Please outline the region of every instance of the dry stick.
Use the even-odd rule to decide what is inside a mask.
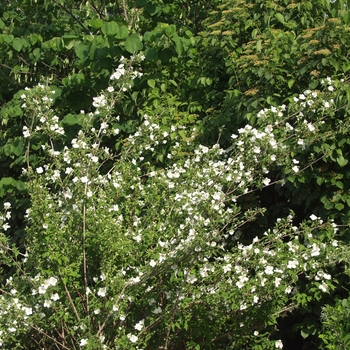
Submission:
[[[127,14],[125,0],[122,1],[123,5],[124,16],[127,23],[129,22],[128,15]]]
[[[113,313],[113,307],[112,309],[109,313],[105,319],[104,323],[100,326],[98,331],[97,334],[98,337],[103,330],[107,322]],[[119,295],[117,300],[116,303],[116,305],[119,301],[122,295],[123,295],[125,290],[128,286],[128,284],[126,284],[123,288]]]
[[[176,311],[177,311],[177,307],[179,299],[179,294],[178,294],[176,299],[175,304],[172,309],[172,313],[169,325],[167,332],[167,334],[165,346],[165,350],[167,350],[169,345],[169,342],[170,334],[172,326]],[[184,285],[184,282],[183,283]]]
[[[76,309],[70,294],[65,283],[64,282],[62,277],[61,277],[62,279],[63,284],[65,289],[66,294],[68,298],[74,313],[78,321],[80,322],[80,318],[78,313]],[[60,276],[62,276],[61,272],[59,267],[58,266],[58,271],[60,275]]]
[[[82,239],[83,259],[83,270],[84,286],[86,297],[86,311],[89,318],[89,296],[87,282],[87,270],[86,249],[86,204],[84,200],[83,209],[83,232]],[[85,185],[85,189],[84,191],[86,196],[87,190],[87,182]]]
[[[54,338],[50,336],[46,333],[37,327],[32,325],[31,327],[37,331],[42,334],[49,339],[53,341],[55,345],[59,345],[62,346],[58,349],[61,349],[72,350],[65,346]]]

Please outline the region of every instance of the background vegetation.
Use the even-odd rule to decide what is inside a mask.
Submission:
[[[2,203],[0,339],[6,349],[97,348],[238,349],[296,348],[344,349],[348,348],[349,279],[348,258],[350,206],[349,187],[349,39],[350,3],[342,0],[214,0],[169,0],[69,1],[25,0],[0,3],[0,199]],[[50,309],[53,299],[35,299],[57,285],[60,304]],[[253,259],[247,252],[253,243],[258,251]],[[16,325],[18,310],[23,314],[23,322]],[[286,275],[269,274],[268,266]],[[298,260],[298,268],[292,268],[293,253]],[[90,301],[87,290],[95,290]],[[258,287],[257,299],[250,300]],[[176,248],[170,244],[177,236]]]

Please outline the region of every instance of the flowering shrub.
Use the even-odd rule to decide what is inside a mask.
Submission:
[[[131,87],[134,78],[140,75],[133,67],[143,57],[133,56],[130,62],[122,58],[119,66],[110,78],[110,86],[92,101],[96,111],[89,114],[70,115],[61,120],[52,107],[54,90],[42,84],[27,90],[21,96],[27,121],[22,133],[28,141],[27,166],[22,172],[28,177],[28,187],[32,204],[26,215],[26,240],[22,250],[10,244],[3,234],[0,241],[3,264],[13,272],[1,289],[0,304],[0,341],[3,348],[44,349],[210,349],[237,349],[248,345],[256,349],[282,349],[283,343],[277,329],[278,319],[284,314],[321,299],[336,288],[337,282],[331,269],[349,257],[348,247],[337,237],[342,227],[333,220],[324,221],[314,214],[302,222],[296,222],[293,212],[280,218],[261,235],[256,234],[252,240],[240,236],[240,230],[248,223],[264,215],[265,208],[254,207],[244,210],[239,203],[240,198],[276,183],[282,185],[302,175],[304,170],[319,161],[309,149],[319,141],[317,131],[327,127],[327,117],[335,112],[335,84],[327,79],[325,92],[306,91],[287,106],[274,107],[258,112],[258,128],[247,125],[232,136],[231,146],[224,150],[217,144],[211,147],[196,144],[197,129],[187,126],[163,125],[158,115],[145,115],[134,133],[118,141],[118,152],[103,145],[103,140],[119,138],[118,118],[113,112],[114,105],[122,102],[123,92]],[[41,146],[45,163],[33,168],[30,155],[33,139],[44,140]],[[167,145],[166,166],[157,169],[152,162],[153,152],[160,145]],[[10,230],[11,203],[6,201],[1,218],[2,231]],[[78,124],[80,129],[74,137],[67,137],[65,127],[67,123]],[[269,173],[277,168],[281,178],[270,179]]]

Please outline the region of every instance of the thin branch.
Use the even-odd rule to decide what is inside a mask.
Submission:
[[[58,341],[54,338],[50,336],[46,333],[37,327],[33,325],[30,326],[37,331],[42,334],[49,339],[53,341],[55,345],[60,345],[60,349],[63,349],[70,350],[70,349]]]
[[[127,14],[125,0],[122,0],[123,8],[124,16],[127,23],[129,23],[128,15]]]
[[[61,277],[66,293],[66,294],[68,298],[74,313],[78,321],[80,321],[80,318],[78,313],[76,309],[70,294],[65,283],[63,281],[62,275],[59,267],[58,270],[58,271]]]
[[[94,1],[92,0],[90,0],[90,4],[91,6],[96,12],[99,16],[100,18],[104,18],[105,17],[104,14],[99,10],[101,9],[98,9],[94,3]]]
[[[89,315],[89,295],[88,291],[87,274],[87,270],[86,249],[86,204],[84,200],[83,211],[83,223],[82,221],[83,228],[82,239],[83,259],[83,269],[84,287],[86,295],[86,310],[88,317]],[[88,184],[86,183],[84,192],[87,193],[87,186]]]
[[[82,28],[88,35],[90,32],[82,23],[71,11],[66,8],[61,4],[57,1],[54,1],[60,8],[71,16]]]
[[[107,322],[113,313],[114,313],[113,308],[112,309],[109,313],[105,319],[104,323],[100,326],[98,332],[97,331],[97,336],[99,336],[103,330]],[[123,288],[119,295],[117,300],[116,303],[117,304],[124,293],[125,290],[128,285],[127,283]]]

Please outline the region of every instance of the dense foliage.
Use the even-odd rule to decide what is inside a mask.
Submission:
[[[347,1],[257,0],[186,1],[176,0],[65,1],[29,0],[0,3],[0,121],[1,197],[0,270],[0,343],[4,349],[256,349],[295,348],[346,349],[348,345],[350,212],[349,183],[349,76],[348,39],[350,15]]]

